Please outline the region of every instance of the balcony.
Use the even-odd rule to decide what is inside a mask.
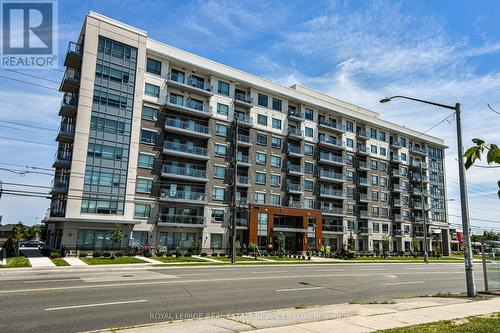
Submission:
[[[304,193],[304,189],[301,187],[300,183],[296,183],[289,181],[287,184],[287,192],[294,194],[302,194]]]
[[[360,155],[368,156],[370,155],[370,151],[366,146],[358,145],[356,148],[356,153]]]
[[[165,226],[186,227],[206,227],[204,216],[183,215],[161,214],[158,217],[157,226]]]
[[[237,161],[238,166],[249,167],[253,166],[252,165],[249,160],[249,156],[241,154],[238,154]]]
[[[369,182],[367,178],[361,177],[359,177],[358,180],[358,185],[361,186],[365,187],[369,186]]]
[[[64,63],[64,66],[67,67],[76,68],[80,68],[82,62],[83,46],[74,42],[69,42]]]
[[[322,128],[335,131],[335,132],[340,133],[344,133],[346,130],[345,126],[341,124],[337,124],[336,122],[325,120],[327,119],[320,119],[319,122],[319,127]]]
[[[71,123],[66,123],[62,122],[60,126],[58,132],[58,134],[56,138],[56,141],[61,142],[71,142],[74,140],[75,132],[75,125]]]
[[[237,140],[239,146],[246,147],[251,147],[252,145],[251,139],[249,135],[245,135],[245,134],[238,133]]]
[[[390,143],[390,147],[397,149],[402,148],[402,144],[398,141],[391,141]]]
[[[319,161],[323,163],[328,164],[340,166],[344,166],[346,164],[344,159],[342,157],[334,155],[333,154],[321,151],[320,150],[319,157]]]
[[[69,93],[65,93],[62,100],[60,105],[59,116],[64,117],[73,117],[76,115],[78,104],[78,96],[77,94]]]
[[[401,192],[402,190],[401,185],[399,184],[393,184],[392,187],[392,191],[395,192]]]
[[[397,222],[402,222],[403,220],[403,216],[400,214],[393,214],[393,216],[392,216],[394,221]]]
[[[410,151],[410,152],[426,156],[427,154],[427,150],[424,148],[419,147],[415,146],[411,146]]]
[[[295,157],[300,158],[304,157],[304,150],[299,147],[292,144],[288,144],[287,149],[288,155],[292,157]]]
[[[238,121],[238,125],[241,127],[246,127],[248,128],[253,126],[253,119],[247,115],[242,113],[235,113],[235,117]]]
[[[320,209],[324,215],[333,216],[342,216],[344,215],[344,211],[343,207],[336,207],[324,206]]]
[[[248,229],[248,219],[244,218],[237,218],[236,221],[236,229],[244,230]]]
[[[213,96],[213,92],[211,90],[210,86],[206,84],[202,81],[191,77],[187,79],[180,75],[172,73],[170,73],[168,79],[167,84],[174,87],[178,88],[182,90],[186,90],[195,93],[208,97]]]
[[[400,199],[393,199],[392,202],[394,207],[401,207],[402,205],[402,203]]]
[[[208,152],[206,148],[201,147],[188,144],[183,144],[175,142],[167,141],[164,144],[163,150],[164,154],[174,156],[181,157],[185,157],[193,159],[202,160],[209,160]]]
[[[195,182],[208,182],[207,174],[206,170],[199,168],[199,167],[187,164],[188,165],[163,165],[161,176],[163,177],[177,179],[185,180]]]
[[[358,233],[358,235],[367,236],[372,235],[372,229],[367,227],[359,227],[357,231]]]
[[[391,176],[395,178],[401,178],[402,176],[402,174],[400,170],[392,170],[391,172]]]
[[[410,178],[411,181],[417,183],[423,182],[427,183],[429,180],[427,176],[423,176],[419,174],[412,174]]]
[[[211,137],[210,129],[206,126],[199,124],[192,120],[188,121],[172,118],[167,118],[165,122],[165,130],[171,132],[183,135],[200,138],[205,138],[207,139]]]
[[[391,155],[390,158],[390,162],[395,163],[400,163],[402,162],[399,156],[397,156]]]
[[[418,196],[424,195],[425,196],[429,196],[429,192],[427,190],[423,190],[417,187],[412,186],[410,189],[410,193],[413,195]]]
[[[55,158],[54,162],[52,166],[54,168],[59,168],[68,169],[71,167],[72,153],[71,151],[58,151]]]
[[[413,209],[417,209],[421,210],[423,209],[423,205],[422,202],[412,202],[412,207]]]
[[[77,94],[79,92],[80,82],[80,71],[76,69],[71,68],[67,68],[66,70],[59,89],[61,92],[65,92]]]
[[[357,168],[361,170],[369,170],[369,167],[367,163],[362,161],[358,161]]]
[[[289,127],[287,132],[287,136],[290,138],[294,138],[297,139],[302,140],[304,139],[304,135],[303,131],[300,130],[296,128],[290,127]]]
[[[237,105],[248,108],[250,108],[253,106],[253,102],[251,97],[247,94],[242,92],[235,92],[235,99],[234,103]]]
[[[358,217],[362,219],[368,219],[370,216],[369,212],[365,210],[359,210],[358,213]]]
[[[211,114],[209,111],[208,107],[204,104],[194,101],[190,99],[185,99],[179,96],[169,95],[167,99],[166,106],[170,108],[178,111],[188,115],[194,115],[205,118],[210,118]]]
[[[289,163],[288,166],[287,170],[288,174],[299,176],[303,176],[304,174],[304,173],[300,165],[296,165],[296,164]]]
[[[393,236],[398,237],[402,237],[403,235],[403,234],[402,230],[398,229],[393,229],[393,233],[392,231]]]
[[[359,202],[368,203],[370,200],[369,196],[365,193],[359,193],[358,200]]]
[[[341,183],[346,181],[346,180],[345,176],[339,173],[321,168],[320,167],[319,172],[320,180],[335,182],[339,182]]]
[[[322,228],[322,232],[325,234],[343,234],[345,229],[343,225],[323,225]]]
[[[179,190],[175,190],[161,189],[160,201],[169,202],[187,203],[192,204],[198,204],[203,205],[207,204],[207,198],[205,192],[189,191]]]
[[[340,150],[346,149],[344,143],[339,140],[337,140],[334,138],[329,137],[319,136],[319,144],[323,146]]]
[[[370,135],[364,130],[359,130],[356,132],[356,136],[361,139],[367,140],[370,139]]]
[[[414,231],[413,232],[413,236],[416,237],[424,237],[425,232],[420,230],[416,230]],[[427,234],[427,237],[432,237],[432,235],[429,231]]]
[[[420,161],[411,159],[409,164],[411,168],[412,167],[418,169],[428,169],[428,167],[427,163],[421,162]]]
[[[251,185],[249,181],[249,177],[244,175],[237,175],[237,186],[240,187],[244,187],[248,188],[252,186]]]
[[[301,112],[296,110],[290,109],[288,111],[288,118],[292,120],[300,121],[304,121],[305,118],[304,113]]]
[[[320,187],[319,196],[321,197],[333,199],[339,199],[343,200],[345,198],[344,191],[326,187]]]

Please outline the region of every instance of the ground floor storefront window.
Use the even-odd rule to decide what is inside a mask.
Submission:
[[[161,232],[160,234],[159,245],[168,247],[170,249],[174,249],[178,248],[183,249],[188,249],[191,247],[192,243],[197,237],[197,233],[181,232]]]
[[[95,249],[112,248],[114,244],[111,238],[111,230],[106,230],[84,229],[79,229],[77,237],[77,245],[76,243],[78,249],[88,249],[90,250]]]

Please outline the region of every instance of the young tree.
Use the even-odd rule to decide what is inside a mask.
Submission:
[[[25,229],[24,225],[20,222],[12,227],[12,237],[15,242],[14,246],[16,257],[19,256],[19,252],[20,242],[25,236]]]
[[[415,257],[417,257],[417,250],[416,250],[418,246],[418,242],[419,244],[417,237],[413,236],[411,242],[411,244],[414,258]]]
[[[248,250],[249,254],[251,253],[252,255],[256,257],[257,256],[256,251],[257,253],[257,247],[256,243],[252,242],[250,242],[248,246]]]
[[[283,232],[280,232],[278,235],[278,251],[280,256],[284,255],[285,253],[285,236]]]
[[[40,226],[34,225],[33,226],[29,226],[25,228],[24,233],[24,237],[29,240],[35,239],[36,238],[41,234],[41,230]]]
[[[113,245],[117,245],[117,242],[119,247],[123,236],[122,226],[120,224],[116,223],[113,228],[111,235],[111,240],[113,241]]]
[[[389,249],[390,238],[388,234],[383,234],[382,237],[383,255],[385,259],[387,256],[387,252]]]

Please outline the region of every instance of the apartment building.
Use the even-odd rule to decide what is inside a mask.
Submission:
[[[110,233],[116,223],[121,224],[124,236],[121,246],[149,246],[188,249],[194,239],[201,240],[204,252],[226,250],[229,245],[233,180],[236,179],[236,202],[237,236],[241,243],[255,242],[263,250],[277,249],[277,234],[284,233],[287,250],[299,252],[329,244],[335,250],[350,245],[360,252],[376,252],[382,249],[384,238],[390,237],[389,251],[422,250],[425,232],[430,245],[438,241],[444,253],[449,253],[443,140],[383,120],[377,113],[297,85],[286,87],[212,61],[148,38],[146,32],[92,12],[86,17],[78,40],[70,44],[65,59],[66,72],[59,89],[64,93],[59,111],[61,125],[56,139],[59,145],[54,164],[55,175],[50,213],[46,220],[49,244],[55,247],[90,249],[111,246]],[[424,215],[427,219],[427,231],[423,226]]]

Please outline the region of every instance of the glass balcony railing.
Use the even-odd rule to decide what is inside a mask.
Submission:
[[[238,142],[243,143],[250,144],[251,142],[250,136],[243,134],[239,133],[238,136]]]
[[[340,164],[344,164],[345,162],[343,158],[329,153],[324,152],[320,152],[320,154],[319,156],[321,161],[325,161],[332,162]]]
[[[402,144],[398,141],[391,141],[390,144],[391,147],[397,148],[401,148],[402,146]]]
[[[337,147],[342,148],[344,147],[344,143],[341,141],[334,138],[322,136],[319,137],[319,142],[322,143]]]
[[[248,164],[249,164],[249,156],[240,154],[238,154],[238,156],[237,161],[241,163]]]
[[[63,98],[61,102],[61,107],[77,107],[78,103],[78,94],[66,92],[63,96]]]
[[[203,82],[205,81],[194,77],[185,78],[185,76],[184,75],[180,75],[176,73],[170,73],[168,78],[172,81],[191,87],[201,90],[209,92],[211,91],[211,87]]]
[[[290,164],[292,163],[288,164],[288,170],[289,172],[302,173],[302,170],[300,165]]]
[[[176,142],[175,142],[168,141],[164,142],[164,149],[178,152],[196,155],[201,156],[208,156],[208,150],[205,148],[191,145],[178,143]]]
[[[319,171],[319,173],[320,177],[325,178],[332,179],[336,180],[343,181],[345,180],[345,176],[339,173],[332,171],[320,168]]]
[[[162,173],[175,175],[191,177],[200,178],[207,178],[207,174],[206,170],[200,169],[199,168],[188,165],[176,166],[178,165],[163,165]]]
[[[293,127],[289,127],[288,130],[288,135],[291,136],[299,137],[303,137],[303,131],[302,131],[298,129]]]
[[[208,113],[208,110],[204,103],[191,99],[185,99],[181,96],[171,95],[169,95],[168,100],[170,104],[176,105],[182,107],[191,109],[197,111]]]
[[[414,146],[412,146],[410,150],[411,152],[423,154],[427,154],[427,150],[425,148]]]
[[[368,139],[370,138],[369,134],[364,130],[358,130],[356,133],[357,136],[361,138]]]
[[[335,207],[323,206],[322,208],[321,206],[321,211],[326,214],[332,214],[341,215],[345,212],[344,211],[342,207]]]
[[[336,122],[325,120],[327,119],[320,119],[319,122],[320,125],[336,130],[344,132],[346,128],[345,127],[344,125],[336,123]]]
[[[358,161],[358,168],[363,169],[368,169],[368,165],[367,163],[362,161]]]
[[[358,153],[362,153],[369,154],[369,151],[367,147],[365,146],[358,145],[356,148],[356,150]]]
[[[299,183],[289,182],[287,183],[287,187],[289,191],[298,192],[302,192],[303,190],[303,189]]]
[[[296,110],[290,109],[288,111],[288,115],[289,117],[301,120],[304,120],[305,118],[304,113],[301,112]]]
[[[323,232],[337,232],[341,233],[344,232],[344,226],[342,225],[323,225],[322,228]]]
[[[241,113],[235,113],[235,116],[239,123],[250,125],[252,124],[252,118],[245,114]]]
[[[369,184],[368,179],[363,177],[360,177],[358,180],[358,184],[361,185],[368,186]]]
[[[288,153],[299,155],[303,155],[304,153],[303,149],[302,149],[299,147],[289,144],[288,147]]]
[[[185,200],[202,202],[206,201],[206,194],[203,192],[190,191],[178,190],[174,190],[162,189],[161,192],[161,199]]]
[[[369,201],[369,198],[367,194],[363,193],[359,193],[359,201],[363,201],[364,202]]]
[[[359,227],[358,230],[358,234],[371,234],[371,228],[365,227]]]
[[[325,187],[320,187],[320,195],[325,196],[334,197],[338,197],[340,198],[344,196],[343,193],[343,191],[331,188]]]
[[[204,216],[183,215],[167,214],[159,214],[158,218],[158,222],[160,223],[173,224],[183,224],[202,225],[204,224],[205,220]]]
[[[201,125],[193,121],[185,121],[180,119],[168,118],[167,118],[165,122],[166,126],[167,126],[180,129],[207,135],[209,134],[209,129],[207,126]]]
[[[249,184],[249,180],[248,176],[240,175],[238,175],[237,178],[237,184],[242,185],[247,185]]]
[[[248,104],[252,104],[252,100],[250,96],[249,95],[244,93],[236,92],[235,95],[235,99],[238,101],[243,102]]]

